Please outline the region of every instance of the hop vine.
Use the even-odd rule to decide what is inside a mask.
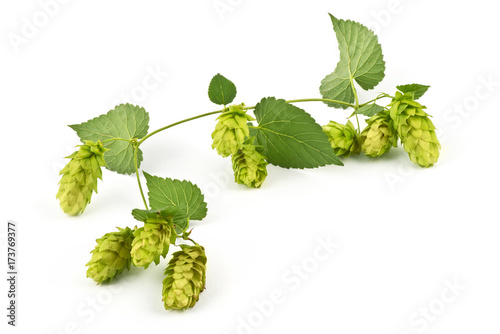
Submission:
[[[207,257],[205,249],[193,239],[190,223],[204,219],[207,214],[207,205],[199,187],[188,181],[154,176],[140,169],[144,158],[141,146],[154,136],[175,126],[205,117],[216,116],[211,148],[224,158],[230,158],[235,182],[243,187],[258,188],[265,186],[269,165],[285,168],[315,168],[328,165],[343,166],[348,157],[362,153],[372,159],[379,159],[400,144],[413,163],[426,168],[438,163],[441,148],[434,125],[426,107],[418,101],[430,87],[419,84],[399,85],[395,94],[380,93],[368,102],[359,101],[357,89],[372,90],[384,79],[386,65],[377,36],[362,24],[349,20],[342,20],[330,15],[335,35],[339,45],[340,58],[333,72],[325,76],[319,87],[320,97],[286,100],[266,96],[253,106],[233,102],[237,95],[236,84],[220,74],[215,75],[209,83],[208,98],[221,109],[195,116],[149,131],[149,115],[142,107],[123,103],[107,113],[82,123],[71,125],[81,141],[77,151],[68,157],[70,161],[61,171],[61,178],[56,196],[63,211],[70,215],[82,214],[88,206],[102,176],[102,168],[125,175],[135,174],[144,208],[131,210],[135,227],[122,227],[97,239],[88,264],[87,276],[99,284],[110,283],[133,267],[147,268],[152,265],[160,265],[173,248],[181,249],[173,252],[166,268],[161,295],[166,310],[183,310],[194,307],[207,285]],[[320,126],[312,116],[296,105],[306,103],[321,102],[330,113],[350,111],[349,118],[340,122],[333,120]],[[360,125],[360,119],[367,121],[364,129]],[[141,184],[146,179],[146,188]]]

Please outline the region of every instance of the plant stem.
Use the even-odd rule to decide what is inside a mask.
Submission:
[[[360,125],[359,121],[358,114],[354,115],[356,116],[358,134],[360,133]]]
[[[189,121],[208,116],[216,114],[221,113],[224,111],[222,110],[218,110],[216,111],[210,112],[182,120],[171,124],[156,130],[150,133],[137,142],[137,147],[141,145],[144,141],[155,134],[175,126]]]
[[[390,98],[392,97],[387,94],[383,93],[380,94],[375,98],[369,101],[359,105],[359,107],[362,107],[374,102],[375,102],[382,98]]]
[[[219,110],[202,114],[200,115],[185,119],[168,125],[158,129],[150,133],[141,139],[137,143],[137,148],[146,140],[152,136],[158,133],[175,126],[184,123],[197,119],[216,114],[221,113],[225,110]],[[326,102],[339,104],[354,108],[356,109],[360,107],[350,103],[341,101],[328,99],[318,98],[311,98],[309,99],[305,99],[287,100],[286,103],[310,102]],[[245,110],[252,110],[256,108],[256,106],[252,106],[248,107],[244,107]],[[356,102],[357,100],[357,94],[356,96]]]
[[[138,167],[138,146],[137,141],[134,146],[135,147],[134,152],[134,158],[135,170],[138,184],[142,199],[145,206],[146,210],[149,210],[146,199],[145,198],[141,183]]]

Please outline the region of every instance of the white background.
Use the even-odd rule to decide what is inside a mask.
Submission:
[[[19,266],[18,327],[8,333],[106,333],[112,332],[229,333],[323,332],[328,333],[499,333],[500,301],[498,190],[498,143],[500,79],[497,8],[492,1],[371,0],[361,1],[221,0],[232,9],[218,14],[213,1],[63,1],[45,23],[41,1],[2,1],[0,8],[1,36],[0,88],[2,116],[0,123],[2,140],[1,249],[5,252],[6,220],[18,222]],[[266,96],[290,99],[319,97],[318,87],[324,76],[333,70],[338,60],[338,50],[328,11],[339,18],[357,20],[377,30],[387,65],[385,80],[373,91],[360,94],[364,102],[382,91],[393,94],[396,85],[416,82],[433,86],[420,101],[427,106],[442,139],[441,161],[428,170],[412,165],[401,147],[377,161],[362,156],[345,159],[345,167],[330,166],[312,170],[285,170],[270,165],[268,178],[261,189],[249,189],[233,183],[229,159],[221,159],[210,146],[215,117],[198,120],[152,137],[142,147],[145,156],[142,168],[153,175],[192,180],[204,191],[209,209],[206,220],[194,223],[193,238],[206,247],[208,259],[207,288],[194,308],[185,312],[166,312],[161,301],[162,272],[169,258],[146,271],[136,268],[110,286],[98,286],[84,275],[95,239],[119,226],[135,226],[130,210],[142,206],[135,178],[106,171],[98,191],[82,217],[65,216],[55,198],[59,171],[79,140],[67,124],[79,123],[109,111],[119,102],[142,104],[151,115],[150,130],[205,112],[217,110],[205,94],[211,77],[220,72],[238,85],[237,103],[253,105]],[[330,120],[343,121],[350,113],[329,108],[321,103],[299,104],[323,124]],[[40,27],[15,48],[8,39],[23,34],[24,25],[35,20]],[[321,262],[314,258],[315,250],[330,239],[340,245],[331,255],[321,251]],[[2,327],[6,327],[6,280],[1,280]],[[269,306],[270,297],[282,292],[280,303]],[[291,271],[294,266],[310,273],[301,277]],[[160,71],[156,82],[148,77],[150,71]],[[455,293],[447,287],[452,283],[460,286]],[[266,305],[268,311],[260,311],[256,304]],[[148,79],[148,90],[141,86]]]

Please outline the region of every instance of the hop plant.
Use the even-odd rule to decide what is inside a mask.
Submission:
[[[344,125],[338,123],[331,120],[328,124],[323,126],[323,130],[327,135],[330,143],[336,155],[348,157],[351,153],[359,154],[361,150],[361,146],[360,142],[359,137],[353,124],[349,121]]]
[[[71,159],[65,167],[61,170],[60,174],[62,177],[59,183],[60,186],[56,196],[59,199],[62,210],[69,215],[75,215],[84,211],[91,199],[93,190],[97,193],[97,179],[102,179],[102,174],[101,167],[106,165],[103,154],[109,149],[104,148],[100,141],[94,142],[86,140],[84,145],[79,145],[79,150],[66,158]]]
[[[170,217],[169,220],[159,217],[154,219],[150,219],[143,225],[145,226],[138,229],[134,233],[134,239],[132,243],[131,255],[133,264],[138,267],[143,267],[146,269],[152,262],[159,263],[161,257],[165,257],[168,253],[170,244],[175,243],[176,235],[175,228]]]
[[[360,140],[362,144],[361,149],[368,157],[378,157],[389,151],[393,147],[397,147],[397,132],[394,126],[394,123],[387,112],[383,111],[367,119],[367,127],[362,132],[360,136]]]
[[[193,307],[199,299],[199,294],[205,289],[206,273],[206,264],[207,260],[204,248],[198,244],[194,246],[181,245],[182,250],[174,253],[165,271],[166,277],[163,282],[163,289],[162,293],[165,310],[173,309],[182,310]]]
[[[395,97],[391,103],[390,115],[395,124],[400,138],[404,148],[408,154],[411,161],[423,167],[431,167],[436,163],[439,157],[440,144],[435,132],[435,127],[430,119],[428,114],[423,110],[427,108],[413,99],[413,94],[396,92]]]
[[[126,229],[118,228],[119,232],[113,232],[105,234],[102,238],[96,240],[98,245],[91,251],[92,255],[91,259],[85,266],[89,266],[87,273],[87,277],[91,278],[99,284],[103,283],[107,283],[111,281],[117,276],[123,272],[125,268],[129,271],[131,263],[131,257],[130,253],[133,237],[133,233],[131,229],[127,227]]]
[[[250,115],[246,114],[246,110],[244,108],[244,104],[239,105],[231,105],[217,118],[218,122],[212,134],[213,143],[212,148],[217,150],[218,154],[224,157],[227,157],[237,152],[242,146],[245,140],[249,135],[249,130],[247,122],[254,120]]]
[[[253,188],[260,188],[267,175],[267,168],[266,170],[267,163],[264,156],[257,151],[257,146],[250,144],[244,144],[232,157],[232,162],[235,178],[235,182],[246,185]]]

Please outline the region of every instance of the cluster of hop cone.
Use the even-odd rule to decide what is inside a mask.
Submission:
[[[87,264],[88,268],[87,275],[98,283],[108,283],[125,270],[129,270],[132,265],[146,268],[152,263],[158,264],[161,257],[165,257],[168,253],[170,245],[175,243],[177,235],[171,217],[164,218],[160,215],[156,218],[148,219],[143,227],[132,230],[128,227],[124,229],[118,228],[118,232],[108,233],[98,240],[95,248],[92,252],[91,260]],[[198,244],[193,245],[180,245],[181,250],[174,253],[164,273],[166,276],[163,282],[162,296],[165,309],[174,309],[181,310],[193,307],[199,299],[200,293],[205,289],[206,275],[206,264],[207,260],[204,248]]]
[[[411,161],[423,167],[431,167],[436,163],[439,157],[440,144],[436,134],[434,125],[425,111],[426,107],[415,101],[412,93],[406,93],[396,92],[395,97],[386,109],[368,119],[366,127],[359,135],[350,120],[344,125],[331,121],[322,128],[328,137],[332,147],[337,155],[346,157],[352,154],[358,154],[362,151],[369,157],[379,157],[388,152],[393,147],[397,147],[398,137]]]
[[[252,188],[260,188],[262,184],[267,176],[267,163],[266,158],[262,153],[262,147],[253,144],[255,138],[250,136],[250,131],[248,123],[255,119],[247,114],[243,104],[239,105],[232,105],[225,109],[223,113],[217,118],[218,122],[212,134],[213,143],[212,148],[216,150],[219,155],[225,158],[231,156],[232,165],[236,183],[245,185]]]
[[[108,283],[132,266],[147,268],[152,263],[159,264],[161,257],[165,258],[169,251],[170,246],[174,244],[178,236],[172,219],[178,208],[172,207],[166,210],[152,211],[147,211],[147,215],[142,218],[136,218],[144,223],[143,227],[133,229],[128,228],[118,228],[117,232],[108,233],[96,240],[97,244],[92,252],[91,260],[87,264],[88,268],[87,275],[99,284]],[[70,161],[61,171],[62,176],[57,196],[64,212],[73,215],[82,213],[90,202],[93,191],[97,192],[97,180],[102,178],[101,167],[105,166],[104,154],[108,149],[104,148],[101,142],[85,141],[76,152],[69,156]],[[207,258],[203,247],[196,243],[192,245],[180,245],[181,250],[174,253],[165,271],[162,295],[165,309],[186,309],[194,306],[205,287]],[[182,237],[189,240],[189,233],[183,233]]]

